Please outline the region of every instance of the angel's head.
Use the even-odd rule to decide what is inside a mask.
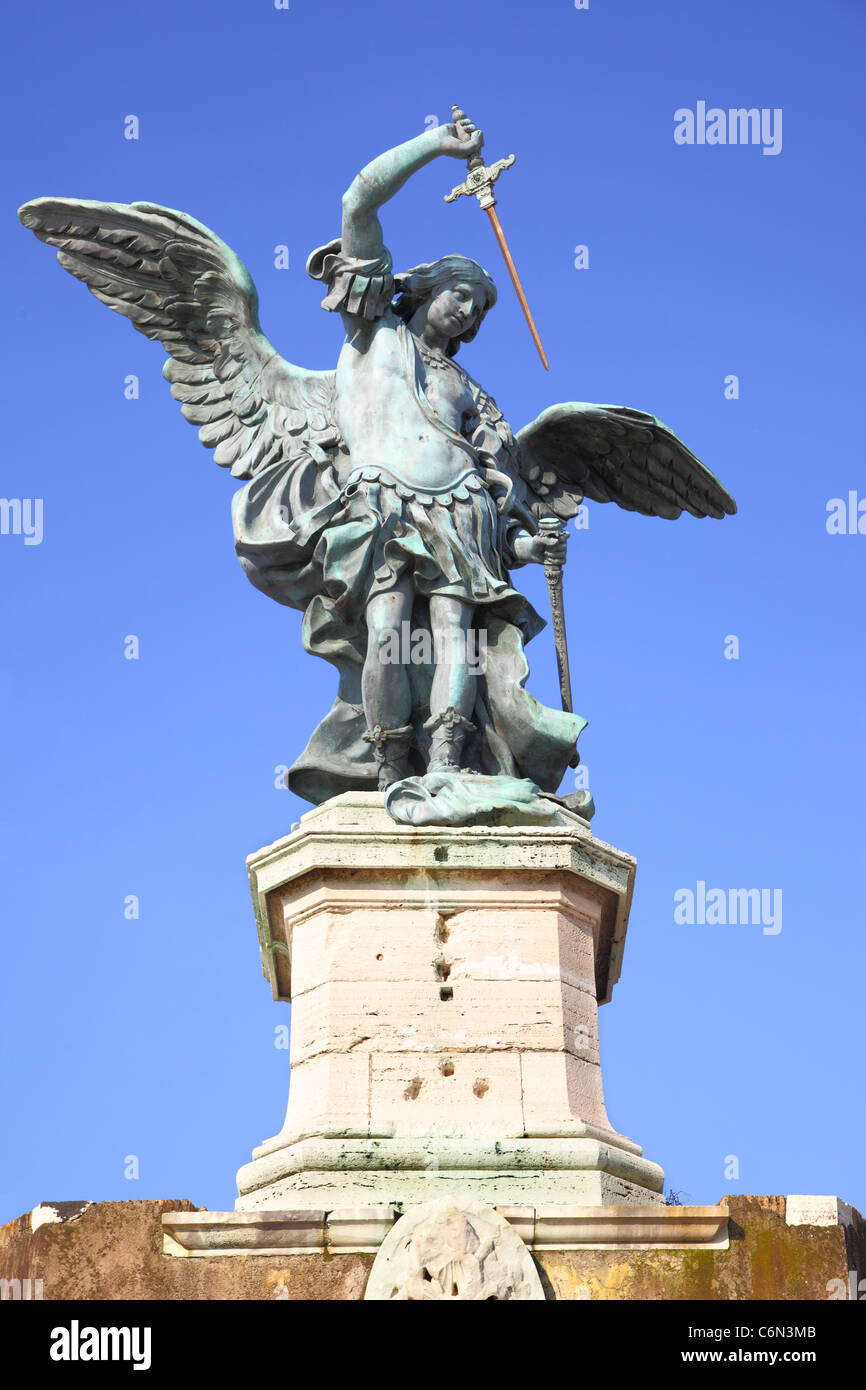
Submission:
[[[463,255],[451,254],[432,263],[417,266],[394,277],[397,293],[392,306],[396,314],[407,324],[424,308],[428,322],[449,340],[445,352],[453,358],[462,343],[468,343],[475,337],[487,311],[496,303],[497,293],[494,281],[479,263]]]

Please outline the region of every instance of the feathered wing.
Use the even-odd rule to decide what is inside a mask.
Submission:
[[[279,355],[259,328],[256,289],[245,265],[219,237],[189,215],[151,203],[114,204],[83,200],[39,198],[18,209],[21,221],[45,242],[58,248],[58,261],[106,305],[129,318],[136,330],[162,343],[170,355],[162,371],[187,420],[198,426],[201,443],[215,450],[215,461],[239,479],[250,479],[279,459],[311,457],[318,463],[327,463],[342,443],[335,421],[333,372],[299,370]]]
[[[613,501],[626,510],[676,520],[684,510],[697,517],[720,517],[736,514],[736,503],[720,482],[670,429],[654,416],[628,407],[570,402],[552,406],[515,436],[519,471],[529,491],[529,504],[537,517],[553,513],[565,519],[574,515],[584,497],[600,502]]]

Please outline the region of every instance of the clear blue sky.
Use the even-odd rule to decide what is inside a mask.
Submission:
[[[541,371],[485,219],[475,205],[442,203],[460,168],[451,160],[427,166],[384,213],[385,234],[399,266],[458,250],[482,260],[501,282],[500,302],[462,359],[518,428],[556,400],[614,401],[657,413],[723,478],[740,503],[736,519],[668,523],[593,505],[589,530],[573,538],[565,583],[577,709],[590,721],[580,743],[598,804],[597,832],[640,862],[622,981],[602,1015],[602,1057],[610,1116],[694,1203],[728,1192],[835,1194],[864,1208],[863,1033],[863,536],[826,533],[828,499],[866,493],[862,451],[864,8],[853,0],[728,0],[726,4],[591,0],[422,5],[204,0],[71,7],[53,0],[8,15],[3,226],[8,352],[3,496],[45,499],[42,544],[0,535],[5,600],[3,881],[4,975],[0,1220],[50,1199],[175,1197],[230,1210],[237,1167],[282,1124],[289,1067],[273,1033],[288,1017],[261,977],[244,856],[288,831],[306,806],[274,786],[275,766],[292,762],[335,690],[333,669],[302,654],[299,616],[254,591],[232,555],[230,483],[183,420],[159,374],[165,354],[92,298],[14,218],[17,204],[40,194],[158,202],[192,212],[238,250],[259,286],[264,329],[288,359],[317,368],[335,363],[341,328],[302,269],[309,249],[338,234],[339,196],[361,164],[462,103],[487,135],[486,155],[519,157],[500,183],[500,211],[552,364]],[[698,105],[783,109],[783,149],[674,144],[674,110]],[[782,889],[783,929],[675,923],[674,893],[697,886]],[[556,703],[555,659],[549,629],[531,647],[534,692]],[[539,608],[546,602],[541,572],[520,571],[520,583]],[[140,117],[140,140],[122,138],[128,114]],[[124,660],[126,635],[139,636],[140,660]],[[140,399],[124,400],[126,375],[140,377]],[[589,246],[589,269],[573,268],[577,244]],[[123,917],[128,894],[140,897],[139,920]],[[289,246],[290,269],[273,267],[278,244]],[[739,400],[724,399],[727,375],[739,377]],[[727,636],[739,637],[739,660],[724,659]],[[124,1178],[126,1156],[139,1157],[139,1179]]]

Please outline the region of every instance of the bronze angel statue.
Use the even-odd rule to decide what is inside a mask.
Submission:
[[[574,713],[545,707],[528,692],[525,645],[545,624],[512,583],[512,571],[530,562],[565,561],[565,536],[540,525],[545,517],[572,518],[585,498],[664,518],[722,516],[737,509],[723,486],[656,417],[623,407],[568,403],[549,408],[515,436],[490,395],[455,360],[460,346],[474,339],[498,295],[491,276],[475,261],[456,254],[395,274],[377,213],[414,172],[438,156],[472,159],[484,143],[481,133],[466,121],[426,131],[371,161],[343,196],[341,236],[311,254],[307,272],[328,287],[323,308],[341,314],[345,335],[335,371],[302,370],[280,356],[260,329],[255,286],[243,262],[213,232],[186,214],[151,203],[116,204],[41,197],[22,206],[19,216],[40,239],[58,248],[59,264],[170,354],[162,373],[217,463],[245,482],[232,501],[236,552],[250,581],[277,602],[302,611],[304,648],[332,662],[339,674],[338,695],[286,777],[290,789],[315,804],[347,790],[379,790],[399,820],[460,822],[486,810],[521,804],[533,814],[547,814],[586,721]]]

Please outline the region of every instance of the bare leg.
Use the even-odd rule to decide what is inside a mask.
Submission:
[[[450,596],[432,595],[430,599],[430,621],[433,634],[434,658],[435,667],[430,696],[431,717],[426,726],[431,732],[430,770],[459,767],[460,753],[466,734],[472,727],[470,720],[475,701],[474,677],[467,663],[467,636],[471,627],[474,609],[470,604]]]
[[[408,672],[401,660],[401,624],[410,621],[414,596],[410,581],[404,580],[392,590],[374,597],[368,602],[366,613],[368,644],[362,675],[362,698],[367,728],[364,739],[371,744],[376,763],[379,790],[384,790],[408,775],[408,757],[412,737],[411,714],[411,689]]]
[[[435,671],[432,684],[430,703],[431,714],[438,715],[450,707],[466,719],[470,716],[475,702],[474,679],[467,665],[467,636],[471,627],[474,610],[471,605],[453,597],[433,595],[429,599],[430,619],[433,637]]]

